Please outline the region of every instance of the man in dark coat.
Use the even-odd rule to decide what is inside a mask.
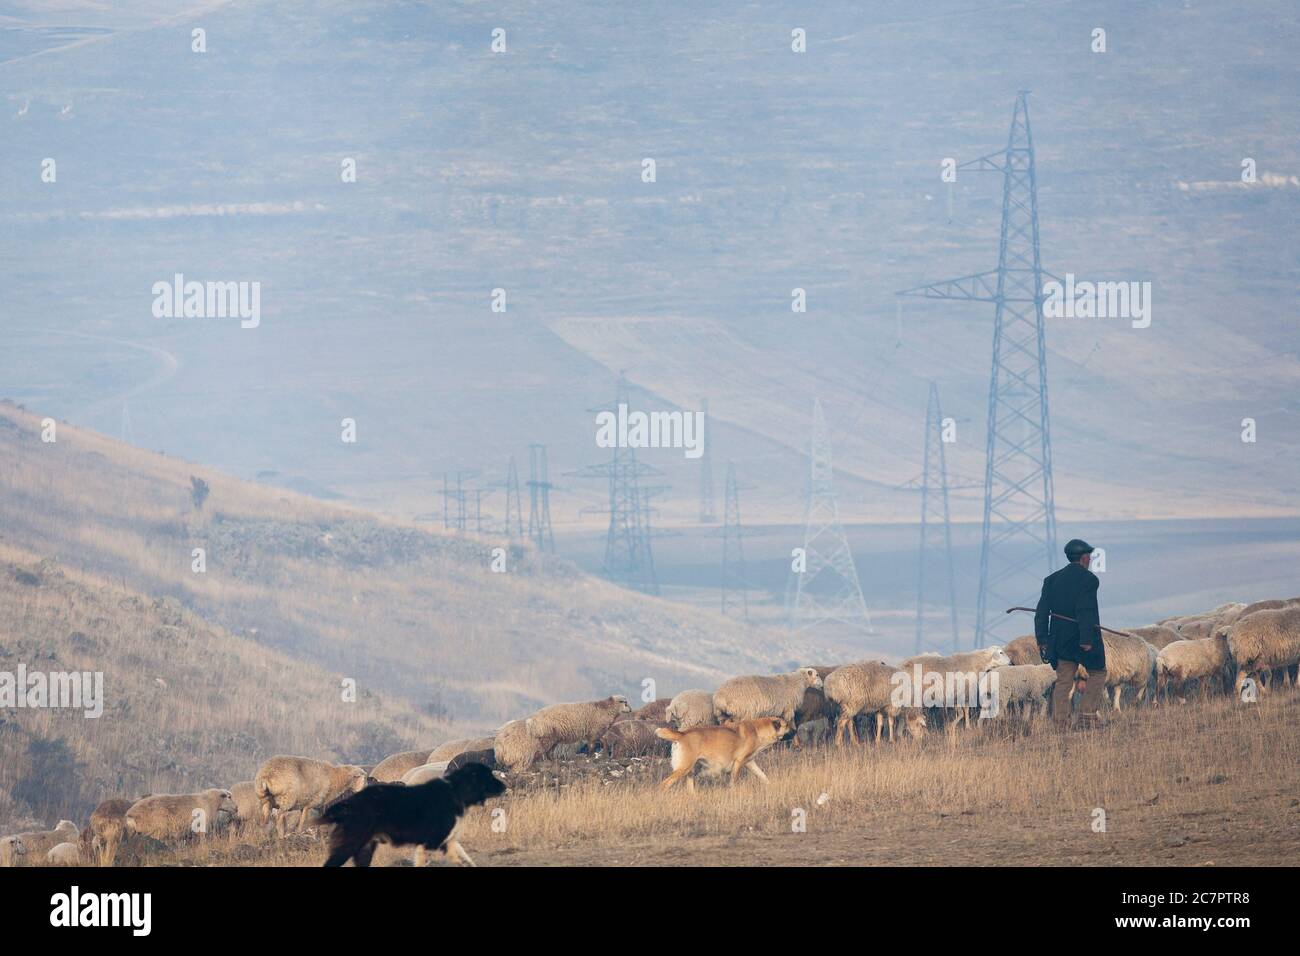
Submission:
[[[1072,695],[1079,666],[1087,668],[1087,679],[1080,703],[1080,726],[1098,727],[1100,702],[1105,685],[1105,651],[1100,629],[1097,596],[1100,580],[1088,569],[1094,548],[1080,539],[1073,539],[1065,547],[1068,564],[1045,578],[1035,617],[1035,634],[1042,659],[1054,667],[1056,679],[1052,694],[1053,719],[1058,729],[1067,729],[1070,724]]]

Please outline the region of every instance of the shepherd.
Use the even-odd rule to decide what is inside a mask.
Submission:
[[[1083,730],[1100,726],[1100,701],[1105,685],[1105,650],[1101,632],[1097,595],[1100,581],[1089,569],[1093,547],[1081,539],[1071,539],[1064,548],[1068,564],[1045,578],[1035,614],[1035,634],[1041,657],[1055,669],[1056,678],[1052,694],[1053,720],[1058,730],[1068,730],[1071,722],[1071,697],[1080,665],[1087,669],[1087,676],[1080,702],[1079,727]]]

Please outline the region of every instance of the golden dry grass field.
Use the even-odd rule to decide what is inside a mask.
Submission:
[[[922,741],[767,753],[758,760],[770,777],[770,786],[744,776],[735,790],[715,785],[660,795],[653,786],[666,772],[666,761],[619,780],[587,778],[565,785],[564,768],[555,766],[561,786],[514,789],[468,817],[460,840],[480,866],[527,865],[1098,865],[1257,866],[1294,865],[1300,858],[1300,693],[1289,689],[1266,694],[1256,706],[1222,698],[1111,714],[1101,732],[1057,734],[1039,718],[1027,727],[1011,720],[951,736],[934,731]],[[229,835],[143,858],[145,865],[318,866],[324,858],[323,844],[301,836],[279,841]],[[401,865],[401,854],[380,852],[375,864]]]

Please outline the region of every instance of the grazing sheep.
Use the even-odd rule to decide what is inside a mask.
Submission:
[[[822,688],[823,681],[816,668],[806,665],[789,674],[758,676],[752,675],[733,678],[725,682],[713,693],[713,707],[719,723],[764,717],[782,717],[793,726],[796,714],[803,703],[806,688]]]
[[[436,762],[413,768],[405,773],[400,781],[403,785],[413,786],[425,783],[430,780],[443,778],[448,769],[448,762]]]
[[[77,844],[70,842],[63,842],[50,849],[46,856],[46,860],[49,864],[59,866],[75,866],[80,865],[80,852]]]
[[[466,752],[473,751],[492,750],[494,746],[494,737],[488,737],[468,738],[450,741],[439,746],[427,754],[426,763],[449,761]]]
[[[1237,621],[1249,605],[1238,601],[1230,604],[1223,605],[1216,609],[1219,626],[1229,626]]]
[[[1263,600],[1246,605],[1238,617],[1238,620],[1258,610],[1273,610],[1280,609],[1300,604],[1300,598],[1291,598],[1289,599],[1273,599]]]
[[[231,786],[230,791],[236,806],[236,814],[233,823],[236,828],[241,831],[261,818],[261,804],[257,794],[255,781],[241,781]]]
[[[1055,671],[1049,664],[1006,665],[993,668],[989,673],[996,676],[996,684],[990,679],[990,687],[996,687],[996,697],[999,710],[1009,715],[1015,709],[1019,709],[1022,718],[1031,716],[1035,706],[1041,705],[1045,714],[1047,706],[1047,698],[1055,681]]]
[[[1127,629],[1130,633],[1145,640],[1158,650],[1175,641],[1184,639],[1174,627],[1168,625],[1157,624]]]
[[[1132,687],[1136,700],[1141,700],[1148,688],[1155,690],[1155,671],[1158,652],[1155,647],[1141,637],[1114,634],[1103,632],[1103,639],[1106,667],[1105,687],[1112,690],[1112,705],[1116,711],[1120,711],[1122,690],[1125,686]],[[1086,667],[1080,666],[1077,673],[1077,680],[1088,680]]]
[[[807,736],[810,742],[826,739],[830,735],[832,723],[835,719],[834,707],[827,700],[824,694],[824,681],[839,665],[820,666],[814,664],[814,669],[822,680],[823,687],[810,686],[805,688],[802,702],[796,711],[793,723],[798,733],[792,739],[793,746],[798,749],[802,746],[801,737]]]
[[[15,867],[20,866],[24,863],[26,856],[26,848],[20,835],[12,835],[0,839],[0,867]]]
[[[1157,654],[1155,696],[1156,701],[1167,688],[1182,700],[1182,693],[1187,682],[1194,679],[1202,682],[1202,688],[1215,677],[1219,678],[1221,689],[1227,689],[1227,673],[1231,663],[1227,634],[1222,633],[1211,638],[1196,640],[1181,640],[1173,642],[1160,649]]]
[[[1180,622],[1174,626],[1181,640],[1195,640],[1207,638],[1213,633],[1217,623],[1217,616],[1203,616]]]
[[[631,709],[626,698],[619,694],[601,700],[551,705],[543,708],[525,721],[526,730],[539,742],[540,752],[544,757],[560,744],[586,744],[588,751],[594,750],[598,738],[623,714],[629,714]]]
[[[509,721],[498,731],[494,739],[494,755],[498,766],[513,772],[521,771],[530,767],[540,754],[540,742],[528,732],[525,719]]]
[[[401,780],[404,774],[410,770],[428,763],[431,751],[425,750],[417,750],[398,753],[387,757],[374,767],[370,772],[371,779],[376,782],[395,782]]]
[[[91,813],[89,824],[90,836],[89,847],[102,866],[112,866],[116,852],[126,831],[126,814],[135,801],[123,798],[111,798],[100,803]]]
[[[717,723],[714,708],[712,692],[700,689],[690,689],[681,692],[672,699],[664,714],[668,723],[679,731],[686,730],[699,726],[711,726]]]
[[[1039,653],[1036,636],[1031,634],[1015,638],[1002,649],[1013,665],[1019,666],[1030,665],[1038,665],[1044,663]]]
[[[657,698],[632,713],[632,718],[651,721],[659,725],[667,723],[665,713],[673,698]]]
[[[483,750],[462,752],[447,762],[446,774],[449,774],[469,763],[480,763],[493,770],[497,763],[493,748]]]
[[[286,814],[294,810],[321,810],[343,796],[363,790],[369,777],[362,767],[351,765],[335,765],[328,762],[304,757],[278,755],[264,762],[255,776],[256,791],[262,807],[262,822],[270,823],[272,810],[281,811],[276,820],[277,835],[285,836]],[[309,815],[301,813],[294,832],[303,832]]]
[[[1206,612],[1177,619],[1173,624],[1181,639],[1205,639],[1217,633],[1219,628],[1231,625],[1242,615],[1247,605],[1239,603],[1226,603]]]
[[[144,835],[160,841],[177,841],[214,834],[223,830],[237,817],[238,811],[230,790],[211,788],[198,793],[174,795],[154,795],[137,800],[125,814],[127,833]]]
[[[49,851],[59,844],[67,842],[76,843],[80,837],[80,832],[74,822],[62,819],[54,829],[46,831],[29,831],[4,838],[0,843],[0,866],[18,866],[26,862],[33,863],[44,861]]]
[[[644,757],[653,755],[666,756],[670,753],[671,744],[657,737],[655,732],[662,725],[655,721],[634,718],[616,721],[601,735],[599,742],[603,750],[612,758]]]
[[[855,718],[861,715],[875,715],[875,743],[879,744],[883,729],[887,724],[890,740],[894,740],[894,718],[903,713],[905,709],[893,703],[892,696],[897,686],[894,680],[898,668],[876,661],[864,661],[838,667],[825,678],[824,687],[825,697],[837,708],[838,717],[835,729],[836,744],[847,744],[851,737],[854,743],[858,742]],[[924,729],[924,716],[919,708],[906,708],[908,718],[905,723],[906,729],[914,736],[920,736]]]
[[[924,694],[927,684],[934,680],[927,675],[936,674],[942,675],[945,695],[957,694],[965,703],[957,703],[955,698],[944,706],[945,712],[952,712],[956,714],[948,729],[954,730],[960,722],[970,727],[970,709],[979,703],[979,676],[996,667],[1010,665],[1010,659],[1000,646],[994,645],[987,648],[944,656],[932,653],[926,653],[905,659],[897,668],[906,672],[913,684],[912,692]],[[918,673],[921,681],[917,686]]]
[[[1276,668],[1288,668],[1300,661],[1300,605],[1275,609],[1259,610],[1241,618],[1234,624],[1223,629],[1227,636],[1229,649],[1238,670],[1235,688],[1238,695],[1248,678],[1255,677],[1257,685],[1264,687],[1264,673]]]

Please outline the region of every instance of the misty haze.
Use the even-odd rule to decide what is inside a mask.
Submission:
[[[1258,865],[1299,861],[1300,469],[1298,11],[1286,2],[787,4],[311,3],[18,2],[0,12],[0,824],[0,866],[318,866],[379,833],[375,864],[562,865]],[[402,793],[483,763],[505,788],[418,852],[393,830]],[[944,699],[891,700],[901,673],[933,674]]]

